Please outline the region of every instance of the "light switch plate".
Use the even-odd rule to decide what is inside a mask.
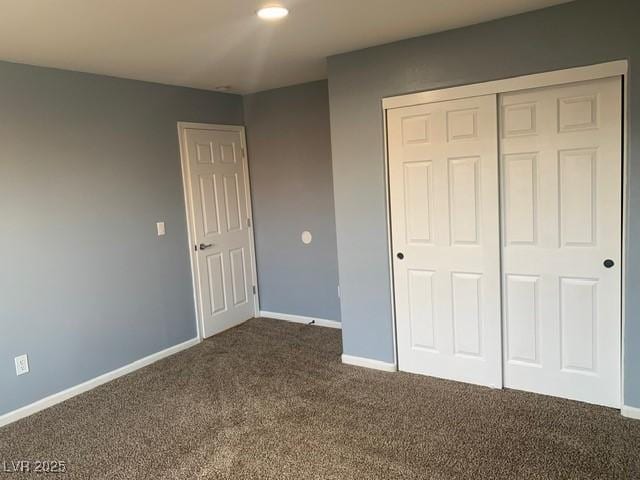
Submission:
[[[165,227],[165,223],[163,222],[157,222],[157,235],[160,236],[164,236],[166,233]]]
[[[15,360],[16,375],[19,376],[25,374],[29,372],[28,358],[26,354],[15,357],[14,362]]]

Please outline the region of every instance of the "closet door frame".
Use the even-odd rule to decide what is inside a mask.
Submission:
[[[623,90],[622,121],[622,200],[621,291],[621,324],[620,395],[623,415],[625,414],[624,395],[626,301],[626,240],[628,220],[628,158],[629,154],[628,129],[628,60],[620,60],[604,63],[515,77],[506,79],[389,97],[382,99],[384,154],[384,167],[389,275],[390,275],[394,353],[394,364],[398,364],[397,326],[393,262],[389,167],[387,116],[388,110],[416,105],[493,94],[497,95],[522,90],[560,85],[619,76],[622,77]]]

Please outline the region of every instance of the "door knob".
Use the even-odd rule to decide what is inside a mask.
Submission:
[[[397,253],[397,258],[401,260],[404,258],[404,254],[402,252],[398,252],[400,253]]]
[[[610,259],[606,259],[603,263],[604,267],[610,269],[608,268],[612,268],[615,264],[615,262],[614,261]]]
[[[204,250],[213,246],[213,244],[208,244],[200,243],[199,245],[199,249],[202,250]]]

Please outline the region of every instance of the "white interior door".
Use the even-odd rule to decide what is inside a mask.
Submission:
[[[621,265],[621,81],[619,77],[557,87],[529,90],[501,95],[501,144],[503,233],[504,383],[509,387],[615,407],[620,405]]]
[[[255,308],[253,256],[251,246],[251,229],[249,215],[248,187],[242,130],[238,128],[220,130],[185,128],[183,138],[187,159],[192,231],[194,243],[199,310],[205,338],[255,317]]]
[[[389,172],[398,355],[399,369],[406,371],[496,387],[502,386],[501,367],[500,269],[497,106],[496,95],[477,97],[388,110]]]

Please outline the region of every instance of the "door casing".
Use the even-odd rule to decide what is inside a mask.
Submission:
[[[383,117],[384,166],[388,251],[389,279],[391,288],[390,292],[394,354],[394,365],[398,365],[397,327],[393,261],[393,249],[391,219],[387,111],[391,109],[423,104],[491,94],[498,94],[516,91],[621,76],[623,85],[622,126],[623,137],[622,143],[622,235],[621,256],[622,260],[621,271],[621,322],[620,395],[623,415],[626,410],[633,413],[636,409],[624,405],[625,350],[626,298],[626,240],[628,224],[628,159],[629,155],[628,128],[628,60],[617,60],[611,62],[533,74],[498,80],[383,98],[381,102]]]
[[[185,211],[187,220],[188,248],[190,259],[193,295],[198,335],[199,340],[204,340],[204,327],[200,312],[200,305],[199,290],[197,286],[197,259],[194,251],[195,239],[195,233],[193,221],[193,207],[191,201],[191,184],[188,172],[188,162],[187,147],[184,137],[185,129],[214,130],[236,132],[240,134],[242,148],[244,152],[243,158],[245,191],[247,207],[247,218],[251,220],[248,227],[250,243],[252,283],[256,286],[254,310],[254,316],[258,318],[260,309],[255,250],[251,196],[248,165],[248,155],[246,143],[245,127],[236,125],[226,125],[183,122],[177,122],[180,151]]]

